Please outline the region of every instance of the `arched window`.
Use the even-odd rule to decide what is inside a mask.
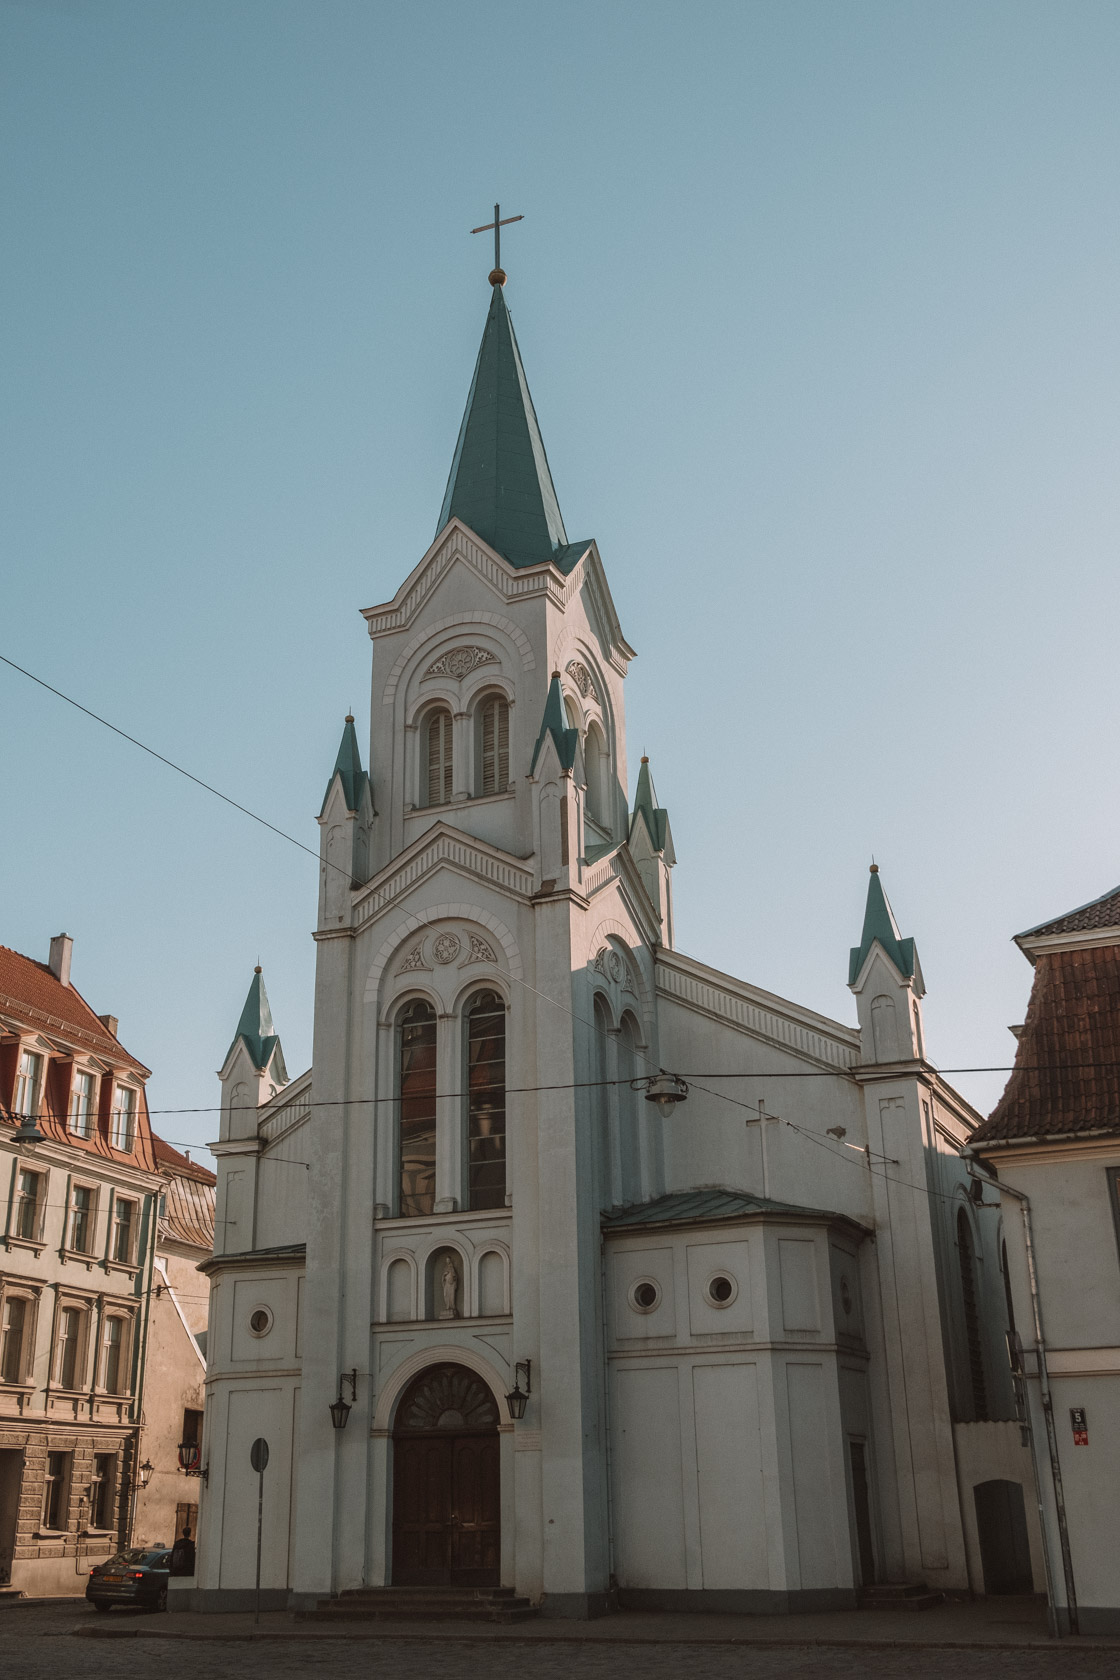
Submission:
[[[631,1083],[638,1077],[639,1033],[634,1017],[629,1012],[623,1016],[618,1041],[618,1077],[621,1082],[618,1087],[619,1145],[622,1202],[628,1203],[637,1199],[640,1192],[638,1135],[638,1108],[640,1100]]]
[[[400,1023],[399,1072],[400,1084],[399,1155],[399,1212],[402,1217],[430,1215],[434,1211],[436,1143],[436,1016],[431,1004],[418,999],[404,1011]]]
[[[592,1074],[594,1083],[591,1093],[591,1102],[594,1119],[594,1145],[596,1160],[596,1172],[600,1208],[610,1208],[614,1201],[610,1130],[609,1039],[610,1019],[607,1007],[602,997],[596,994],[593,1005]]]
[[[497,793],[505,790],[509,783],[509,706],[504,697],[495,695],[484,699],[478,709],[477,740],[477,792],[482,795]]]
[[[466,1007],[468,1202],[470,1209],[488,1209],[504,1207],[506,1186],[506,1071],[505,1067],[506,1011],[503,999],[492,990],[475,994]]]
[[[602,827],[608,827],[605,787],[606,753],[602,734],[597,725],[592,722],[587,731],[584,746],[584,756],[587,785],[587,801],[588,815]]]
[[[986,1421],[989,1416],[978,1309],[973,1245],[967,1214],[961,1208],[957,1221],[957,1242],[973,1416],[973,1421]]]
[[[422,766],[424,773],[425,804],[431,806],[448,803],[452,796],[452,716],[446,708],[440,707],[429,713],[425,721],[422,733]]]

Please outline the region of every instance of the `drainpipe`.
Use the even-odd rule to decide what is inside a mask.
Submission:
[[[150,1327],[159,1219],[159,1200],[161,1192],[157,1190],[148,1195],[149,1244],[145,1262],[147,1277],[143,1289],[143,1300],[140,1318],[142,1329],[135,1369],[136,1373],[135,1390],[136,1419],[134,1456],[131,1471],[132,1482],[127,1520],[126,1544],[131,1547],[139,1488],[139,1470],[142,1436],[145,1418],[144,1395],[147,1366],[148,1339]]]
[[[1066,1509],[1045,1347],[1029,1198],[1026,1193],[977,1170],[975,1155],[969,1152],[962,1155],[970,1179],[981,1187],[990,1186],[1000,1193],[1010,1194],[1019,1201],[1022,1220],[1030,1291],[1041,1404],[1045,1423],[1051,1477],[1060,1543],[1063,1576],[1070,1633],[1078,1635],[1080,1631]],[[1055,1637],[1061,1637],[1062,1631],[1054,1599],[1054,1574],[1036,1464],[1036,1488],[1038,1492],[1041,1534],[1050,1593],[1051,1631]]]

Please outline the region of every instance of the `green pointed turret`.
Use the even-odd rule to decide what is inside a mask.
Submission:
[[[658,806],[647,756],[642,756],[631,823],[631,836],[639,817],[644,821],[653,847],[656,852],[672,851],[672,843],[667,810]]]
[[[561,685],[560,673],[556,671],[552,675],[540,731],[536,742],[530,767],[530,776],[534,773],[540,753],[547,737],[551,735],[554,742],[562,771],[574,767],[579,738],[578,731],[568,726]]]
[[[850,958],[849,985],[855,984],[873,943],[877,940],[905,978],[915,974],[915,955],[913,938],[901,938],[892,910],[882,887],[877,864],[872,863],[860,946],[851,949]]]
[[[586,549],[587,543],[569,545],[512,323],[500,282],[495,285],[436,532],[455,516],[516,567],[527,567],[551,560],[567,570]]]
[[[231,1052],[239,1040],[244,1042],[257,1069],[265,1069],[275,1052],[278,1057],[278,1074],[281,1082],[287,1082],[279,1038],[275,1032],[262,971],[258,965],[255,970],[231,1048]]]
[[[361,765],[359,748],[352,715],[348,714],[345,720],[344,729],[338,753],[324,799],[324,807],[336,774],[341,777],[348,810],[358,811],[362,791],[369,779]]]

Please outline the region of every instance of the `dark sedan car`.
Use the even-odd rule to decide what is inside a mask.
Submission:
[[[130,1548],[91,1569],[85,1595],[98,1611],[107,1611],[115,1604],[139,1606],[158,1611],[166,1611],[171,1552],[164,1547]]]

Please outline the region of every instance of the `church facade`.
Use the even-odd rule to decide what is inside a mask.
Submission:
[[[435,540],[389,601],[364,611],[374,649],[368,756],[349,717],[322,809],[313,1067],[289,1080],[258,970],[223,1070],[216,1239],[210,1274],[205,1464],[193,1606],[218,1609],[252,1600],[259,1487],[249,1448],[266,1438],[262,1578],[266,1603],[304,1609],[357,1588],[509,1588],[549,1614],[591,1616],[615,1604],[755,1610],[842,1606],[877,1581],[963,1591],[981,1585],[973,1487],[998,1468],[1025,1491],[1031,1477],[1004,1373],[998,1213],[974,1207],[958,1152],[979,1118],[935,1072],[923,1046],[921,965],[872,873],[861,940],[848,966],[858,1025],[832,1020],[682,954],[673,921],[673,834],[643,758],[631,806],[625,716],[628,646],[595,541],[567,538],[498,271]]]

